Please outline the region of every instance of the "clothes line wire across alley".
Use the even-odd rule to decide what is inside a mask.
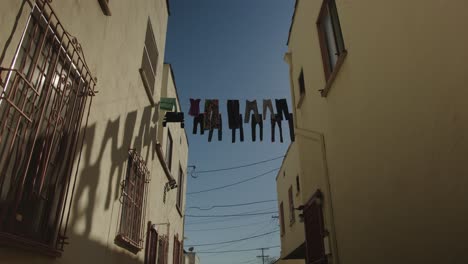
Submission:
[[[222,208],[235,207],[246,206],[256,204],[272,202],[277,202],[277,200],[276,199],[273,199],[269,200],[260,201],[245,203],[239,204],[221,205],[214,205],[206,208],[193,206],[192,207],[188,207],[188,209],[208,210],[211,210],[215,208]]]
[[[286,157],[283,155],[277,157],[252,163],[235,166],[231,167],[215,169],[198,171],[196,169],[197,167],[193,165],[187,167],[192,168],[191,175],[193,178],[197,178],[200,176],[197,174],[206,174],[211,173],[224,171],[233,170],[249,167],[269,162],[280,159]]]
[[[199,221],[193,222],[186,222],[185,226],[193,225],[208,224],[224,222],[237,221],[242,218],[245,218],[245,216],[237,216],[235,217],[218,218],[212,219],[207,219]],[[252,211],[244,212],[245,213],[251,213],[266,212],[275,209],[277,209],[277,207],[272,207],[274,208],[269,208]],[[266,215],[253,215],[247,217],[254,218],[258,218]],[[272,216],[275,215],[274,213]]]
[[[192,192],[188,192],[187,195],[191,195],[209,192],[226,188],[234,186],[259,178],[263,176],[265,176],[271,173],[279,170],[281,168],[275,168],[275,169],[268,171],[259,175],[254,176],[241,181],[230,184],[217,187],[199,191]]]
[[[269,232],[254,236],[247,237],[235,240],[225,241],[212,243],[198,244],[186,245],[186,247],[196,247],[214,245],[219,245],[224,244],[241,241],[248,240],[252,239],[269,235],[280,231],[279,230],[278,228],[277,230]]]

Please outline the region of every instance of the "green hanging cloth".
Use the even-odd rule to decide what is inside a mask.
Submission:
[[[177,112],[177,105],[176,98],[161,98],[160,101],[160,107],[158,107],[162,110],[173,111]]]

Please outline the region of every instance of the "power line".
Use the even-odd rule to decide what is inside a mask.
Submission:
[[[278,248],[281,246],[272,246],[268,247],[261,248],[249,249],[234,250],[218,251],[205,251],[195,252],[198,254],[209,254],[224,253],[241,252],[257,251],[263,249],[267,249]]]
[[[188,222],[184,225],[189,225],[204,224],[208,223],[225,222],[242,219],[244,217],[240,216],[236,216],[238,217],[233,217],[217,219],[210,219],[199,221],[192,222]],[[244,213],[250,213],[265,212],[273,209],[277,209],[277,207],[273,207],[271,208],[267,208],[259,210],[258,209],[253,211],[243,212]],[[263,216],[264,215],[260,215],[256,216],[251,216],[251,218],[254,218]]]
[[[196,172],[194,168],[194,171],[191,173],[202,174],[217,172],[222,171],[233,170],[248,167],[253,166],[280,159],[286,157],[283,155],[278,157],[277,157],[266,160],[263,160],[258,162],[247,164],[231,167],[223,168],[208,170],[201,171],[197,171]],[[195,168],[196,168],[195,166],[191,166]]]
[[[262,221],[260,222],[254,223],[242,225],[232,226],[216,228],[200,229],[187,229],[184,231],[189,232],[194,232],[205,231],[222,230],[234,229],[236,228],[249,226],[255,226],[269,222],[270,221]]]
[[[222,186],[204,190],[194,192],[190,192],[186,194],[188,195],[190,195],[208,192],[222,189],[240,184],[256,179],[269,174],[280,169],[281,168],[278,168],[271,170],[261,174],[244,180],[234,183]]]
[[[188,245],[185,246],[189,247],[206,246],[211,245],[215,245],[224,244],[241,241],[248,240],[264,236],[278,232],[279,232],[279,229],[276,230],[271,232],[270,232],[254,236],[244,238],[235,240],[219,242],[211,243],[202,244]]]
[[[275,199],[271,199],[273,200],[268,200],[252,202],[239,204],[220,205],[217,205],[211,206],[207,208],[198,207],[192,206],[194,207],[188,207],[188,209],[208,210],[211,210],[215,208],[220,208],[233,207],[237,207],[250,205],[264,203],[270,202],[274,202],[278,201]]]
[[[277,213],[277,211],[272,211],[268,212],[250,213],[241,214],[223,215],[187,215],[186,213],[185,217],[203,218],[226,217],[231,217],[246,216],[263,215]]]

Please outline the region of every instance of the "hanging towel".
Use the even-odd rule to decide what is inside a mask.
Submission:
[[[162,97],[160,100],[160,109],[163,110],[172,111],[177,112],[177,105],[176,98],[168,98]]]

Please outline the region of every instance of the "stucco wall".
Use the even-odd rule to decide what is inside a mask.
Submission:
[[[285,232],[281,236],[281,258],[286,257],[304,243],[304,226],[302,222],[300,222],[299,211],[295,210],[295,223],[290,224],[289,200],[288,191],[290,187],[292,187],[294,206],[299,207],[302,203],[301,195],[302,187],[298,193],[296,185],[296,177],[301,174],[299,162],[299,155],[297,146],[297,142],[293,142],[289,147],[278,174],[276,178],[278,206],[283,202]]]
[[[289,45],[292,56],[292,91],[297,103],[298,91],[297,77],[303,67],[307,92],[302,106],[295,109],[298,131],[298,142],[310,142],[300,145],[301,161],[309,194],[322,185],[327,176],[327,171],[321,173],[310,161],[325,153],[324,167],[328,167],[331,191],[324,199],[333,202],[340,263],[467,263],[468,209],[465,187],[468,183],[468,168],[465,160],[468,155],[468,113],[466,104],[468,77],[466,70],[468,36],[460,31],[468,25],[468,1],[369,1],[336,0],[348,55],[327,97],[322,99],[318,90],[326,87],[316,26],[321,1],[299,0]],[[321,152],[304,134],[323,134],[325,149]]]
[[[141,65],[148,16],[151,21],[159,53],[154,99],[158,102],[162,90],[168,88],[167,94],[175,94],[173,81],[170,77],[166,85],[162,85],[164,59],[168,14],[165,0],[126,1],[122,0],[110,1],[112,16],[104,16],[97,1],[60,1],[54,0],[52,5],[66,30],[77,37],[83,48],[88,65],[98,81],[96,88],[99,92],[93,102],[82,155],[75,196],[73,203],[69,230],[70,244],[66,246],[63,256],[55,260],[38,255],[8,248],[0,248],[1,262],[10,263],[35,263],[104,263],[143,263],[144,249],[135,255],[115,245],[114,240],[117,232],[121,209],[120,197],[121,193],[120,185],[126,174],[128,149],[135,148],[146,161],[151,173],[151,180],[149,185],[146,220],[156,224],[159,235],[166,235],[168,226],[163,224],[170,223],[168,263],[172,263],[172,251],[174,234],[179,234],[179,239],[183,239],[183,219],[175,207],[177,194],[177,188],[168,192],[166,202],[163,204],[163,189],[167,180],[155,151],[158,128],[158,111],[151,106],[138,71]],[[0,49],[3,53],[1,65],[9,67],[26,21],[31,9],[27,3],[20,14],[21,1],[9,0],[1,4],[0,13]],[[174,138],[173,171],[174,178],[178,179],[178,165],[182,167],[186,176],[188,145],[183,129],[179,126],[169,125]],[[15,19],[18,15],[18,19],[15,27]],[[167,134],[167,128],[161,131]],[[165,136],[161,144],[165,144]]]

